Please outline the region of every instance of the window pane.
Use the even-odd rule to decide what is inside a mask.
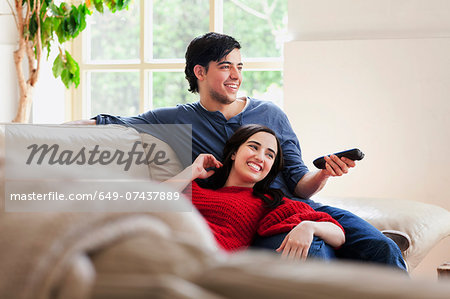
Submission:
[[[91,50],[89,59],[98,61],[111,60],[139,60],[139,48],[140,26],[139,1],[137,0],[131,3],[128,10],[118,11],[113,14],[106,7],[103,14],[96,12],[92,15],[90,23],[90,44]]]
[[[91,115],[96,115],[100,113],[104,113],[123,116],[133,116],[139,114],[139,72],[110,72],[91,72],[90,77],[91,87],[90,85],[91,95]]]
[[[247,58],[266,57],[282,57],[282,40],[287,31],[287,0],[268,0],[264,1],[258,0],[223,0],[223,7],[224,11],[223,24],[224,32],[234,37],[241,43],[243,56]]]
[[[283,90],[282,71],[244,71],[243,76],[243,81],[239,91],[239,96],[249,96],[261,100],[266,100],[271,101],[281,107],[283,103]]]
[[[184,72],[153,72],[152,75],[153,99],[153,108],[164,107],[170,107],[185,103],[194,102],[198,100],[199,98],[198,94],[193,94],[188,91],[189,86],[187,81],[185,78]]]
[[[180,59],[184,58],[186,47],[193,38],[209,31],[209,0],[153,0],[153,53],[152,57],[155,59]]]

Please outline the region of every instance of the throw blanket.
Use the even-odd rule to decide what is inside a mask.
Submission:
[[[160,256],[159,261],[166,260],[166,263],[154,264],[146,269],[159,273],[170,273],[180,275],[177,265],[171,266],[167,259],[173,260],[177,257],[186,258],[175,251],[181,246],[189,248],[200,256],[209,256],[207,252],[217,253],[218,248],[209,229],[197,211],[177,213],[158,213],[154,212],[140,213],[0,213],[0,298],[15,298],[19,299],[36,298],[90,298],[97,274],[91,258],[119,244],[125,244],[131,240],[138,238],[149,240],[160,249],[169,242],[170,246],[166,245],[164,250],[156,251]],[[0,203],[4,200],[4,181],[0,177]],[[133,269],[141,267],[142,262],[137,259],[127,265]],[[102,264],[121,263],[119,259],[102,260]],[[187,275],[196,267],[183,267],[183,275]],[[151,245],[141,249],[146,252],[152,250]],[[196,259],[196,264],[201,263],[201,259]]]
[[[226,255],[206,249],[208,242],[202,242],[196,234],[182,233],[182,228],[195,219],[181,219],[193,213],[173,213],[164,215],[136,214],[32,214],[21,214],[3,213],[0,219],[0,298],[26,299],[31,298],[60,299],[77,298],[160,298],[183,299],[204,298],[208,299],[231,298],[354,298],[448,298],[450,285],[413,281],[403,274],[380,267],[339,263],[296,263],[280,260],[278,256],[247,251],[244,255]],[[176,223],[177,229],[169,227],[168,222]]]

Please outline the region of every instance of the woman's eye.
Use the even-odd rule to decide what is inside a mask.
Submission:
[[[272,159],[274,158],[274,155],[270,153],[268,153],[267,156]]]
[[[256,150],[258,148],[254,145],[249,145],[249,147]]]

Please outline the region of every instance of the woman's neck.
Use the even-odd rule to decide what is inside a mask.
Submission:
[[[230,187],[234,186],[235,187],[240,187],[253,188],[255,184],[256,183],[251,183],[243,182],[232,178],[236,177],[231,175],[230,175],[224,185],[224,187]]]

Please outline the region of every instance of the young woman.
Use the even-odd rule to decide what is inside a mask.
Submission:
[[[269,187],[277,174],[283,167],[281,147],[277,138],[272,130],[262,125],[247,125],[238,129],[227,142],[223,151],[223,164],[210,154],[200,154],[191,166],[187,168],[180,174],[168,181],[179,190],[183,190],[192,181],[191,188],[186,188],[185,193],[191,196],[193,203],[206,220],[220,246],[227,251],[233,251],[244,249],[250,245],[255,235],[267,236],[290,231],[276,251],[282,252],[282,257],[305,260],[314,237],[318,237],[333,248],[341,246],[345,241],[344,231],[338,222],[326,213],[314,211],[311,207],[304,203],[284,198],[281,190]],[[183,179],[190,176],[190,182]],[[209,179],[196,182],[195,179]]]

